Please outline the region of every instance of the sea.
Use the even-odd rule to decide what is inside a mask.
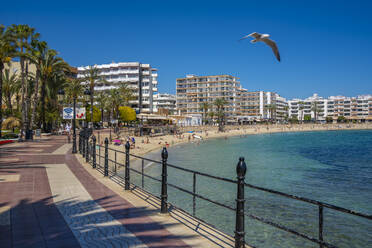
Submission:
[[[340,131],[296,132],[250,135],[211,139],[199,142],[176,145],[168,149],[168,163],[177,166],[228,179],[236,179],[236,167],[240,157],[244,157],[247,168],[245,182],[253,185],[312,199],[367,214],[372,216],[372,130],[346,130]],[[250,188],[245,186],[245,212],[250,216],[245,216],[245,241],[254,247],[320,247],[317,244],[249,217],[256,216],[297,231],[311,237],[318,238],[318,206]],[[169,185],[177,185],[191,192],[195,189],[195,193],[230,207],[236,207],[236,184],[218,180],[199,175],[195,175],[195,188],[193,186],[193,174],[168,166],[168,201],[177,206],[193,214],[193,197],[189,194],[172,187]],[[372,221],[345,213],[338,212],[324,207],[324,226],[323,237],[325,241],[339,247],[372,247]],[[195,202],[195,216],[204,220],[218,229],[233,236],[235,227],[235,212],[196,197]],[[161,168],[159,164],[145,162],[145,173],[157,178],[161,178]],[[160,183],[147,178],[145,178],[145,189],[156,195],[160,195]],[[160,161],[160,150],[146,156]],[[132,181],[140,185],[141,178],[133,174]]]

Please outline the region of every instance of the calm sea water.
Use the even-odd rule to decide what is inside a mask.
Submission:
[[[236,179],[236,165],[240,156],[244,156],[247,166],[246,182],[252,184],[333,204],[372,215],[372,130],[360,131],[333,131],[267,134],[209,140],[198,144],[185,144],[169,148],[169,163],[183,167],[231,179]],[[276,222],[314,237],[318,236],[318,207],[313,205],[246,188],[246,212]],[[325,209],[324,214],[324,240],[340,247],[372,247],[372,221]],[[254,246],[261,247],[317,247],[319,246],[275,228],[246,217],[246,242]],[[235,213],[202,200],[196,199],[196,215],[233,236]],[[197,192],[207,196],[211,199],[230,206],[235,206],[236,190],[235,185],[197,176],[196,180]],[[168,183],[180,185],[192,192],[192,175],[169,168],[168,175]],[[169,201],[191,212],[192,208],[192,197],[169,186]],[[156,194],[160,193],[160,184],[146,180],[145,188]],[[156,165],[146,167],[146,173],[159,177],[161,173],[160,167]],[[157,152],[148,156],[159,159],[161,155]],[[140,180],[134,176],[134,180]]]

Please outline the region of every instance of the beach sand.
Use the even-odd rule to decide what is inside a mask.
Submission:
[[[131,154],[139,156],[143,156],[150,152],[162,149],[164,147],[169,147],[177,144],[191,142],[202,142],[205,140],[216,138],[228,138],[234,136],[248,135],[269,133],[288,132],[318,131],[341,130],[349,130],[372,129],[372,123],[349,124],[344,123],[340,124],[288,124],[256,125],[234,126],[225,126],[225,132],[218,132],[218,126],[207,126],[182,128],[183,133],[179,135],[167,135],[155,137],[144,136],[142,137],[135,137],[136,142],[135,147],[130,149]],[[122,152],[114,152],[109,149],[109,159],[124,164],[125,158],[125,148],[123,144],[119,146],[112,142],[108,147]],[[109,134],[108,130],[98,130],[93,133],[97,136],[101,136],[99,138],[101,145],[104,146],[103,141]],[[127,141],[127,137],[119,137],[112,133],[112,140],[119,139],[123,141]],[[193,130],[195,135],[203,139],[193,137],[192,133],[187,132]],[[115,162],[110,162],[110,168],[114,167]],[[101,149],[101,155],[103,155],[103,147]],[[131,160],[136,158],[131,157]]]

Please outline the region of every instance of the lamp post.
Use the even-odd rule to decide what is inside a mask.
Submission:
[[[84,97],[87,103],[88,103],[88,102],[90,98],[90,105],[91,103],[90,110],[90,122],[87,121],[87,125],[88,129],[89,127],[93,128],[93,98],[91,98],[91,96],[92,92],[88,89],[90,88],[86,88],[84,92]],[[88,113],[88,108],[87,111]]]
[[[73,119],[72,123],[73,135],[73,139],[72,154],[77,153],[76,144],[76,95],[74,95],[73,98]],[[62,102],[64,97],[65,93],[63,89],[60,89],[58,92],[58,99],[61,103]]]

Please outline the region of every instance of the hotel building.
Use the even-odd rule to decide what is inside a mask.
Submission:
[[[235,121],[237,116],[240,114],[240,83],[236,77],[229,75],[199,76],[193,75],[188,75],[184,78],[180,78],[176,80],[176,99],[177,101],[176,106],[180,114],[185,115],[199,115],[203,114],[203,110],[201,104],[207,102],[211,107],[210,111],[216,112],[216,107],[212,104],[216,99],[221,98],[225,99],[227,103],[225,107],[225,111],[226,121]]]
[[[95,91],[102,91],[117,88],[122,84],[126,84],[133,92],[134,99],[129,102],[130,106],[141,113],[152,113],[153,109],[153,96],[157,91],[157,87],[158,83],[157,78],[158,76],[157,69],[153,68],[148,64],[143,64],[139,62],[122,62],[120,63],[116,63],[96,65],[94,67],[98,68],[100,77],[101,76],[108,82],[97,82],[94,87]],[[78,67],[78,78],[83,78],[89,69],[89,66]]]
[[[256,91],[251,92],[245,89],[240,89],[240,116],[237,118],[242,121],[248,121],[268,119],[283,120],[287,117],[287,111],[288,105],[285,98],[274,92]]]
[[[153,111],[154,113],[158,113],[162,111],[163,110],[167,110],[168,114],[171,115],[176,114],[176,95],[169,94],[165,93],[160,93],[153,96]]]
[[[331,117],[335,121],[341,116],[346,117],[344,118],[349,120],[364,121],[372,121],[372,95],[363,95],[354,97],[336,96],[331,96],[327,98],[319,97],[316,93],[314,95],[310,97],[303,100],[299,99],[295,99],[288,101],[289,107],[289,118],[295,117],[299,120],[304,120],[305,116],[307,115],[311,117],[311,119],[315,119],[315,114],[317,120],[324,121],[327,117]]]

